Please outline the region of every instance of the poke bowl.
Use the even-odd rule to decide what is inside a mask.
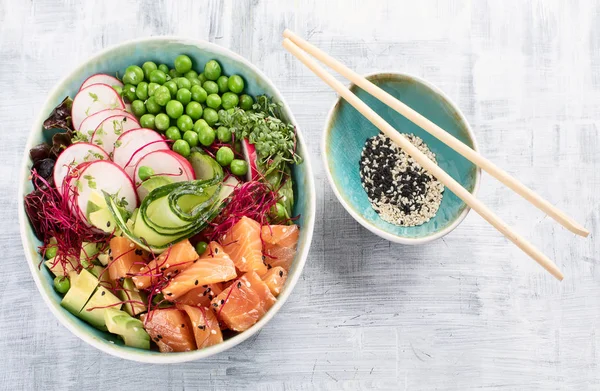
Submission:
[[[26,259],[40,294],[57,319],[76,336],[103,352],[125,359],[151,363],[174,363],[201,359],[226,350],[246,340],[271,320],[292,292],[306,261],[314,229],[315,191],[307,150],[295,119],[277,88],[260,70],[239,55],[209,42],[171,37],[154,37],[125,42],[100,52],[76,68],[54,87],[35,119],[25,149],[21,171],[19,223]]]

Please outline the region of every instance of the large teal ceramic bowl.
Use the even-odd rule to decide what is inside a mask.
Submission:
[[[388,240],[405,244],[420,244],[442,237],[454,229],[467,215],[469,208],[456,196],[447,189],[444,191],[443,200],[436,216],[423,225],[411,227],[400,227],[382,220],[372,207],[362,186],[359,174],[359,162],[362,149],[366,140],[379,133],[378,129],[342,98],[339,98],[332,108],[327,119],[322,142],[322,154],[329,181],[338,199],[349,213],[362,225],[374,233]],[[369,80],[429,119],[477,151],[477,144],[473,133],[463,114],[442,91],[424,80],[406,74],[394,73],[379,73],[366,76]],[[422,139],[436,155],[438,165],[472,193],[476,194],[480,179],[480,169],[456,152],[404,117],[355,85],[350,85],[351,90],[396,129],[403,133],[413,133]]]
[[[19,207],[19,219],[21,235],[27,262],[42,297],[59,321],[77,336],[91,345],[107,353],[123,358],[142,362],[159,363],[171,363],[189,361],[207,357],[235,346],[253,335],[270,320],[286,301],[299,278],[307,257],[313,232],[315,211],[315,194],[313,178],[308,154],[302,135],[298,132],[298,152],[304,159],[304,163],[294,168],[293,177],[295,185],[296,203],[294,213],[300,216],[298,223],[301,228],[297,255],[289,274],[286,285],[275,304],[261,320],[250,329],[231,338],[218,345],[201,350],[183,353],[162,353],[137,349],[124,346],[119,340],[110,334],[99,331],[71,314],[60,306],[61,297],[52,288],[53,277],[45,267],[40,267],[40,256],[37,251],[40,242],[36,239],[23,209]],[[33,124],[30,136],[27,143],[21,169],[21,184],[18,196],[19,201],[33,189],[28,178],[31,163],[28,152],[31,147],[44,141],[42,134],[42,124],[54,107],[60,103],[65,96],[73,96],[87,77],[96,73],[123,74],[124,69],[131,64],[140,64],[150,59],[160,63],[172,64],[178,54],[184,53],[190,56],[195,64],[203,64],[212,59],[217,59],[227,74],[240,74],[245,78],[247,90],[251,95],[266,94],[283,103],[285,116],[298,128],[297,123],[280,93],[270,80],[258,69],[242,57],[224,48],[204,41],[190,40],[173,37],[156,37],[126,42],[105,50],[90,59],[78,67],[59,83],[50,93]]]

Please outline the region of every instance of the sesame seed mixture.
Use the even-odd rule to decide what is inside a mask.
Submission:
[[[366,192],[373,209],[379,214],[382,219],[392,224],[403,226],[416,226],[428,222],[437,212],[442,200],[444,188],[443,184],[428,173],[416,162],[389,138],[382,133],[367,140],[362,152],[360,162],[360,175],[362,185]],[[430,159],[437,164],[435,157],[423,140],[412,134],[403,134],[407,139]]]

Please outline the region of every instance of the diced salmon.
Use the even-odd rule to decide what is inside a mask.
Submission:
[[[287,271],[280,266],[276,266],[267,271],[261,278],[265,283],[268,287],[273,296],[277,297],[281,291],[284,285],[287,278]]]
[[[272,267],[281,266],[288,272],[295,256],[297,244],[299,236],[299,230],[297,225],[271,225],[262,227],[262,240],[264,244],[264,248],[265,262]]]
[[[266,271],[266,266],[263,260],[260,223],[244,216],[232,227],[230,231],[221,237],[221,242],[225,250],[234,262],[236,267],[242,272],[256,271],[260,273]]]
[[[175,244],[165,251],[158,257],[150,261],[147,266],[141,269],[137,276],[133,277],[134,283],[138,289],[146,289],[159,279],[164,278],[170,278],[181,272],[190,265],[194,260],[198,259],[198,255],[188,239]]]
[[[219,244],[215,242],[211,242],[202,256],[182,272],[173,277],[168,284],[162,291],[164,297],[168,300],[175,300],[198,286],[207,285],[230,280],[236,278],[237,274],[234,263],[231,259]]]
[[[110,253],[108,267],[108,273],[111,281],[115,282],[119,279],[129,277],[140,272],[140,271],[146,264],[143,250],[136,247],[134,243],[125,237],[119,237],[115,236],[110,241]]]
[[[222,292],[212,301],[212,305],[218,316],[230,329],[240,332],[246,330],[256,323],[276,301],[275,297],[271,293],[268,287],[260,278],[257,273],[252,271],[245,274],[233,284]]]
[[[216,283],[214,284],[205,285],[197,287],[189,291],[175,301],[178,303],[190,305],[206,307],[210,307],[212,299],[222,292],[223,288],[221,283]]]
[[[215,345],[223,342],[223,337],[216,315],[210,308],[202,307],[198,307],[187,305],[177,306],[186,312],[190,319],[195,338],[197,348],[200,349]]]
[[[195,339],[190,320],[186,313],[175,308],[169,308],[154,310],[147,314],[140,315],[144,323],[146,330],[152,339],[158,346],[161,352],[180,352],[194,350],[196,349]]]

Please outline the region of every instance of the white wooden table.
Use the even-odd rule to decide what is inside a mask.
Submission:
[[[600,246],[595,237],[599,234],[600,194],[600,6],[598,1],[370,1],[102,1],[0,0],[0,172],[3,233],[0,237],[2,273],[0,280],[0,390],[91,390],[112,388],[140,390],[167,389],[256,389],[260,390],[361,389],[600,389]],[[311,252],[302,277],[286,306],[256,337],[225,353],[203,361],[171,366],[142,365],[117,359],[89,347],[57,323],[36,290],[24,258],[17,227],[17,170],[31,123],[51,87],[71,69],[98,50],[132,38],[160,34],[179,35],[209,40],[238,52],[265,71],[286,96],[306,136],[315,170],[318,216]],[[592,232],[588,240],[573,236],[486,175],[478,196],[555,260],[567,276],[564,282],[558,283],[473,213],[446,238],[425,246],[407,247],[388,243],[359,226],[339,205],[326,181],[319,154],[320,131],[335,94],[280,47],[280,33],[287,26],[358,71],[392,70],[412,73],[432,81],[459,104],[474,128],[483,154],[585,224]]]

